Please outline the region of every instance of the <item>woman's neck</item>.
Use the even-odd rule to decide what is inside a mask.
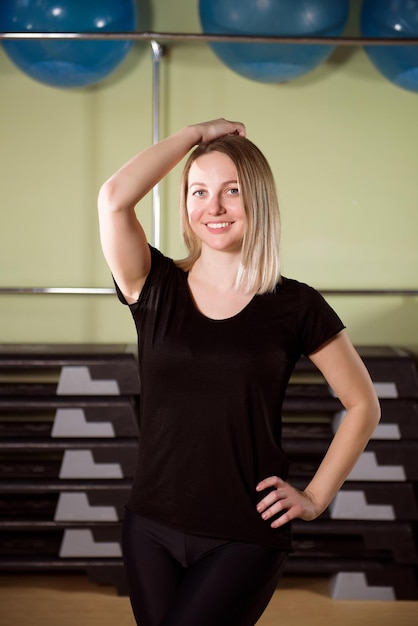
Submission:
[[[255,294],[244,292],[235,288],[237,263],[210,260],[198,258],[188,275],[188,284],[190,293],[196,307],[202,314],[211,319],[222,320],[234,317],[242,311],[251,301]]]
[[[196,280],[203,284],[205,284],[209,287],[213,287],[220,291],[228,291],[235,288],[236,278],[240,263],[240,256],[227,253],[202,250],[202,254],[194,264],[189,273]]]

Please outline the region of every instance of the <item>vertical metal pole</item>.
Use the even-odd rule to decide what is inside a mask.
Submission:
[[[157,42],[153,40],[151,42],[153,65],[153,144],[158,143],[160,139],[160,135],[159,131],[160,127],[160,61],[163,54],[163,47]],[[160,247],[160,235],[161,229],[160,224],[161,220],[160,201],[160,185],[158,184],[153,187],[153,244],[158,250]]]

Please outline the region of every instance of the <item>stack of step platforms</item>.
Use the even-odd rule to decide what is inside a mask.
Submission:
[[[137,458],[137,419],[140,389],[135,353],[128,345],[0,345],[0,571],[83,571],[95,582],[114,585],[121,594],[127,593],[121,550],[121,521]],[[322,516],[313,522],[293,521],[295,551],[288,560],[286,575],[325,576],[330,578],[332,595],[336,599],[418,599],[417,567],[418,403],[418,377],[413,359],[405,351],[393,348],[358,348],[379,394],[382,410],[381,423],[340,493]],[[286,395],[283,414],[283,446],[290,458],[290,481],[300,489],[304,488],[317,468],[343,415],[343,409],[309,359],[302,359],[298,364]]]
[[[123,569],[120,536],[123,513],[137,458],[137,416],[140,388],[136,358],[132,348],[122,345],[1,345],[0,353],[0,571],[84,571],[94,582],[114,585],[122,595],[127,592]]]
[[[286,573],[304,575],[326,575],[330,577],[332,595],[335,599],[382,600],[418,600],[418,560],[417,537],[418,513],[417,499],[418,471],[418,376],[413,358],[403,350],[385,347],[358,348],[370,373],[380,400],[382,415],[381,421],[367,447],[338,495],[322,516],[313,522],[294,521],[294,551],[288,562]],[[330,443],[332,436],[344,416],[343,407],[333,395],[318,371],[308,359],[302,359],[298,364],[287,394],[284,406],[283,447],[290,457],[290,482],[303,489],[317,468]]]

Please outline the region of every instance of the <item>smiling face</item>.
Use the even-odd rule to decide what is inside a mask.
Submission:
[[[180,188],[180,217],[183,239],[188,252],[187,257],[176,262],[187,273],[209,244],[214,249],[239,250],[239,273],[237,277],[237,285],[249,293],[255,290],[265,293],[272,291],[280,280],[280,215],[273,173],[265,157],[256,145],[246,138],[238,135],[227,135],[205,144],[200,144],[189,154],[182,172]],[[221,201],[218,209],[208,208],[209,200],[216,197]],[[193,183],[201,183],[201,188],[188,189]]]
[[[241,250],[243,238],[247,227],[247,219],[242,203],[238,182],[237,170],[231,158],[223,153],[215,151],[198,157],[190,167],[188,178],[187,210],[190,227],[197,237],[201,240],[202,244],[214,249],[237,253]]]

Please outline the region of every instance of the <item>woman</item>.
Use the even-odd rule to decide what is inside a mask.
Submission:
[[[141,392],[139,458],[124,522],[124,556],[134,614],[139,626],[250,626],[257,622],[275,590],[291,548],[290,523],[292,519],[314,520],[327,508],[364,449],[381,415],[371,380],[337,315],[317,292],[305,284],[279,276],[279,214],[273,176],[264,156],[247,138],[244,124],[221,119],[189,126],[133,157],[103,185],[98,196],[102,247],[116,284],[119,298],[130,307],[138,332]],[[307,355],[320,370],[346,409],[346,415],[320,466],[303,492],[286,482],[288,462],[280,444],[282,402],[291,373],[301,353]],[[182,228],[189,256],[177,264],[150,246],[135,213],[135,205],[195,146],[185,165],[181,188]]]

